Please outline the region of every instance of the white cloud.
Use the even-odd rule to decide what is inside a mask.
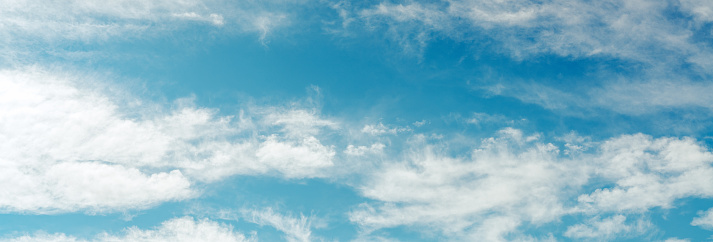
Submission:
[[[552,221],[567,213],[562,199],[567,197],[569,188],[577,187],[586,181],[587,175],[583,169],[566,160],[558,160],[558,149],[550,144],[544,144],[525,139],[520,130],[508,129],[501,132],[502,136],[483,140],[482,145],[472,153],[470,158],[447,156],[440,152],[438,147],[419,142],[407,156],[406,161],[386,165],[375,172],[360,189],[364,196],[381,202],[374,204],[365,204],[350,213],[351,220],[368,230],[406,225],[430,228],[454,237],[487,238],[491,240],[502,240],[524,222],[539,224]]]
[[[671,238],[669,238],[664,241],[665,242],[690,242],[690,240],[688,239]]]
[[[381,3],[370,9],[363,9],[358,11],[356,15],[365,20],[367,26],[376,29],[381,23],[386,23],[388,36],[396,40],[401,46],[406,53],[411,54],[421,55],[424,51],[432,37],[431,31],[442,31],[451,28],[448,20],[448,16],[442,12],[438,11],[435,7],[423,6],[417,3],[413,3],[405,5],[401,4],[395,4]]]
[[[395,127],[391,128],[386,126],[382,123],[377,124],[379,125],[366,125],[362,128],[361,132],[376,136],[387,134],[390,134],[394,135],[399,133],[413,131],[408,127]]]
[[[421,141],[414,142],[403,161],[384,164],[373,171],[359,188],[364,196],[376,201],[360,205],[350,213],[350,219],[369,233],[376,230],[400,226],[424,228],[441,233],[450,238],[487,238],[494,241],[528,237],[520,232],[520,227],[550,223],[564,216],[595,216],[588,223],[572,226],[564,235],[579,238],[595,238],[641,233],[650,227],[650,223],[641,219],[619,226],[628,214],[637,215],[657,207],[665,209],[673,208],[675,200],[687,197],[713,197],[713,155],[704,147],[691,138],[654,138],[641,134],[620,136],[599,143],[571,134],[563,139],[569,142],[580,142],[596,148],[594,152],[572,152],[565,156],[559,155],[559,148],[550,143],[542,143],[536,135],[526,136],[521,130],[507,128],[498,132],[496,137],[484,139],[469,157],[446,155],[444,148]],[[599,216],[613,213],[621,214],[601,220]]]
[[[595,144],[591,139],[591,137],[587,137],[579,136],[576,132],[572,131],[571,132],[561,137],[557,138],[557,139],[566,143],[564,145],[566,148],[564,152],[567,155],[577,155],[593,147]]]
[[[261,225],[268,225],[284,233],[286,241],[303,241],[301,242],[312,241],[314,238],[311,229],[312,225],[312,221],[310,217],[306,217],[302,215],[298,218],[293,217],[276,213],[270,208],[262,210],[247,210],[243,211],[243,216],[247,221]]]
[[[492,95],[497,95],[514,97],[523,102],[535,104],[547,109],[555,111],[561,114],[586,117],[601,110],[608,110],[621,114],[637,116],[655,114],[662,111],[681,110],[695,110],[700,107],[706,115],[708,110],[713,109],[713,99],[708,93],[713,92],[713,83],[705,81],[692,81],[682,75],[656,75],[643,73],[641,77],[634,77],[627,80],[611,80],[603,81],[599,86],[588,88],[582,91],[562,90],[548,85],[524,82],[515,80],[510,83],[501,83],[497,84],[500,88],[493,90],[477,87]]]
[[[25,235],[12,238],[0,238],[0,240],[10,242],[68,242],[83,241],[87,240],[80,240],[73,236],[68,236],[64,234],[60,233],[50,234],[42,232],[38,232],[31,235]]]
[[[615,186],[608,188],[598,189],[591,193],[582,195],[578,198],[581,208],[585,211],[644,211],[654,207],[671,208],[676,199],[693,196],[708,197],[713,196],[713,154],[694,140],[690,138],[679,139],[675,138],[661,138],[657,139],[641,134],[626,135],[608,140],[601,145],[600,155],[594,160],[594,172],[606,180],[614,182]]]
[[[338,123],[334,121],[320,118],[317,112],[299,109],[284,110],[276,109],[268,109],[263,121],[270,125],[281,126],[283,127],[283,132],[292,136],[299,137],[310,135],[317,135],[322,128],[338,129]]]
[[[640,82],[617,82],[606,85],[600,89],[594,89],[590,91],[589,95],[594,102],[595,106],[605,107],[620,113],[631,114],[638,114],[647,113],[660,110],[664,108],[670,108],[703,107],[709,109],[713,109],[713,97],[708,94],[713,92],[713,83],[707,82],[693,82],[679,79],[674,81],[655,80]]]
[[[709,22],[713,21],[713,5],[710,1],[702,0],[681,0],[680,3],[681,9],[694,16],[698,21],[703,22]]]
[[[352,156],[362,156],[368,154],[378,154],[382,153],[384,148],[385,148],[385,145],[381,143],[375,143],[370,146],[360,146],[348,145],[346,149],[344,151],[345,154]]]
[[[315,114],[297,109],[265,108],[271,111],[284,113],[256,112],[256,118],[242,112],[239,118],[217,115],[217,110],[194,107],[191,100],[178,100],[170,110],[136,98],[123,96],[132,94],[109,91],[120,87],[100,87],[94,78],[33,68],[0,71],[0,137],[4,142],[0,143],[0,161],[4,192],[0,199],[0,208],[5,211],[40,213],[84,210],[97,212],[145,208],[165,201],[186,199],[196,195],[190,185],[196,181],[211,182],[235,174],[272,174],[293,178],[322,176],[322,169],[331,167],[335,152],[333,147],[324,145],[315,137],[320,129],[337,127],[337,123],[319,118]],[[275,118],[270,124],[252,121]]]
[[[502,115],[493,115],[491,114],[474,112],[471,117],[466,120],[466,122],[472,124],[476,125],[493,124],[505,125],[506,124],[511,124],[514,122],[513,121]]]
[[[592,55],[607,55],[631,59],[656,62],[654,50],[645,48],[656,45],[660,47],[657,51],[691,57],[700,46],[689,38],[694,30],[691,26],[680,26],[666,17],[667,4],[661,2],[640,0],[623,3],[618,2],[556,1],[541,2],[527,1],[453,1],[422,4],[417,1],[399,4],[381,3],[360,11],[360,16],[369,26],[378,23],[387,25],[389,33],[397,34],[395,38],[409,38],[424,46],[433,35],[444,36],[466,42],[483,38],[491,38],[501,42],[499,46],[507,50],[514,56],[524,56],[544,52],[567,56],[584,57]],[[705,7],[697,1],[689,1],[683,6],[703,7],[696,16],[707,16]]]
[[[513,81],[497,84],[482,89],[491,89],[489,94],[511,96],[525,102],[538,104],[548,109],[580,113],[595,112],[598,107],[625,114],[639,115],[674,108],[704,107],[711,110],[711,93],[713,86],[710,81],[701,81],[692,76],[709,76],[713,67],[713,50],[699,37],[707,35],[705,25],[713,19],[713,6],[708,1],[696,0],[681,1],[680,6],[666,2],[646,0],[626,1],[569,1],[565,0],[545,1],[466,1],[456,0],[424,3],[420,1],[382,2],[365,9],[354,9],[367,30],[382,32],[401,45],[405,52],[421,56],[431,41],[446,38],[474,47],[473,55],[479,55],[477,50],[488,49],[496,53],[503,53],[519,60],[545,55],[558,55],[569,60],[576,59],[594,60],[594,65],[603,59],[621,60],[628,68],[625,75],[634,76],[633,80],[620,81],[621,71],[613,70],[614,74],[607,73],[607,67],[587,74],[602,75],[588,87],[564,90],[554,86]],[[478,83],[480,89],[484,83]]]
[[[117,37],[123,38],[126,33],[132,37],[137,37],[141,34],[151,34],[144,30],[155,28],[150,25],[160,25],[157,27],[165,29],[173,27],[164,26],[174,20],[181,20],[204,21],[211,23],[215,23],[214,19],[221,18],[220,14],[212,11],[221,11],[221,9],[212,9],[203,1],[152,1],[121,0],[117,1],[68,1],[60,3],[50,3],[39,1],[3,1],[1,5],[6,6],[0,11],[4,24],[0,29],[2,35],[13,34],[19,37],[37,37],[44,41],[51,40],[78,40],[82,41],[97,40],[104,40]]]
[[[706,229],[711,230],[713,230],[713,209],[709,209],[708,211],[703,212],[699,212],[699,217],[694,218],[691,223],[691,225],[695,226],[699,226]]]
[[[190,38],[175,38],[178,42],[202,40],[206,36],[244,34],[257,35],[258,41],[265,45],[276,31],[290,25],[294,10],[303,3],[299,1],[290,2],[280,1],[245,1],[235,2],[219,0],[184,0],[180,1],[158,0],[153,1],[125,0],[100,1],[96,0],[50,2],[34,0],[15,1],[11,0],[0,0],[0,37],[7,41],[0,42],[0,61],[19,65],[37,63],[37,59],[44,59],[54,57],[85,60],[100,57],[104,59],[113,58],[121,58],[142,59],[148,56],[135,57],[132,53],[114,53],[105,48],[95,48],[91,44],[99,43],[126,42],[150,39],[170,35],[175,37],[181,35],[190,28],[200,28],[200,35],[191,34]],[[67,47],[82,43],[87,50],[77,50]]]
[[[608,218],[601,219],[597,217],[590,220],[585,224],[577,224],[568,227],[564,234],[564,236],[575,239],[586,239],[609,240],[621,235],[631,236],[644,233],[650,225],[639,220],[637,224],[632,225],[626,224],[627,216],[619,215],[615,215]]]
[[[118,236],[116,235],[105,234],[98,236],[98,241],[187,241],[185,242],[194,241],[253,241],[244,235],[233,231],[232,226],[227,225],[205,219],[197,221],[189,217],[182,217],[169,220],[164,222],[159,226],[152,230],[142,230],[134,227],[126,229],[123,235]]]
[[[332,160],[335,154],[333,148],[322,145],[319,140],[313,137],[307,137],[298,143],[286,142],[279,142],[274,135],[267,138],[260,146],[256,152],[256,155],[260,163],[265,164],[272,168],[276,169],[284,174],[288,177],[306,177],[315,176],[315,170],[322,168],[333,166]]]
[[[26,211],[37,213],[51,213],[84,210],[92,212],[103,212],[121,209],[139,209],[146,208],[159,203],[172,200],[181,200],[192,197],[194,193],[190,187],[190,182],[177,170],[166,173],[145,174],[134,168],[126,168],[122,166],[101,164],[92,162],[58,162],[54,164],[50,163],[43,166],[6,166],[0,173],[1,188],[4,192],[0,199],[0,210],[5,212]],[[11,163],[6,160],[0,160],[4,164]]]
[[[196,220],[190,217],[182,217],[168,220],[153,229],[148,229],[144,230],[134,227],[126,228],[122,233],[116,234],[102,233],[89,240],[79,239],[75,237],[60,233],[50,234],[39,232],[29,235],[25,235],[12,238],[3,238],[3,241],[19,242],[30,241],[56,242],[65,241],[147,241],[157,241],[198,242],[202,241],[209,242],[219,241],[234,242],[240,242],[255,241],[254,239],[234,231],[232,226],[205,219],[200,220]]]

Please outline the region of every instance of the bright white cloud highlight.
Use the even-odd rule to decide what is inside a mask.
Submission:
[[[120,209],[143,209],[169,200],[181,200],[192,197],[194,193],[190,188],[190,181],[177,170],[166,173],[145,174],[134,168],[126,168],[122,166],[102,164],[94,162],[59,162],[42,166],[6,166],[0,173],[1,188],[4,192],[0,199],[0,211],[6,212],[25,211],[40,213],[51,213],[82,210],[86,210],[90,212],[105,212]],[[0,161],[5,164],[9,163],[6,159]]]
[[[713,230],[713,209],[710,209],[704,212],[699,212],[699,217],[694,218],[691,223],[691,225],[695,226],[699,226],[705,229],[712,230]]]
[[[255,240],[235,231],[232,226],[205,219],[200,220],[196,220],[190,217],[183,217],[181,218],[176,218],[165,221],[159,226],[153,229],[148,229],[144,230],[134,227],[124,229],[123,233],[117,234],[102,233],[89,241],[123,241],[150,242],[165,241],[188,242],[213,242],[217,241],[234,242],[240,242],[255,241]],[[59,233],[55,234],[39,233],[12,238],[4,238],[4,241],[16,242],[35,241],[49,242],[82,241],[87,241],[85,240]]]
[[[234,174],[271,174],[292,178],[323,176],[322,169],[331,167],[335,152],[332,147],[323,145],[315,136],[326,126],[334,128],[338,123],[318,118],[317,114],[295,109],[266,108],[275,112],[259,113],[254,118],[244,114],[237,119],[231,116],[219,116],[215,110],[194,107],[189,100],[180,100],[174,104],[177,108],[170,110],[107,91],[98,87],[95,81],[66,73],[58,74],[35,68],[0,72],[0,137],[4,142],[0,143],[1,187],[5,191],[0,197],[0,210],[45,213],[84,210],[97,212],[144,208],[166,201],[188,199],[197,193],[191,189],[191,183],[198,181],[211,182]],[[274,121],[265,123],[256,121],[263,119]]]
[[[608,140],[600,146],[600,155],[595,159],[594,170],[598,175],[615,183],[615,187],[596,190],[590,194],[581,195],[578,199],[583,210],[604,211],[643,211],[654,207],[671,208],[676,199],[693,196],[702,197],[713,197],[713,154],[692,139],[663,138],[655,139],[649,136],[639,134],[635,135],[626,135]]]
[[[129,228],[125,230],[125,234],[120,236],[105,234],[99,236],[99,241],[179,241],[183,242],[200,241],[220,241],[233,242],[252,241],[244,235],[233,231],[232,226],[227,225],[205,219],[201,220],[196,220],[190,217],[183,217],[169,220],[164,222],[155,229],[142,230],[137,228]]]
[[[472,151],[469,157],[447,155],[442,147],[424,142],[416,136],[410,150],[401,162],[387,163],[376,169],[360,188],[363,195],[377,201],[363,204],[350,213],[350,219],[368,232],[384,228],[407,226],[431,229],[452,238],[475,238],[493,241],[511,240],[525,235],[518,233],[520,226],[549,223],[567,215],[594,216],[588,223],[571,226],[564,235],[574,238],[606,238],[623,234],[641,233],[651,226],[646,220],[625,223],[627,214],[637,215],[656,207],[667,209],[673,208],[675,200],[687,197],[713,197],[713,154],[691,138],[654,138],[641,134],[617,136],[598,144],[594,152],[571,152],[562,156],[558,147],[548,143],[541,143],[536,136],[526,136],[521,130],[507,128],[498,132],[498,136],[482,140],[481,145]],[[611,187],[592,190],[582,190],[593,180]],[[571,135],[565,140],[587,142],[584,138]],[[602,219],[598,216],[613,213],[620,214]],[[696,224],[705,225],[703,215]]]
[[[508,129],[501,132],[501,136],[484,140],[482,145],[472,153],[472,157],[452,157],[445,155],[436,147],[419,141],[408,155],[406,161],[387,165],[377,170],[361,189],[365,196],[382,202],[375,205],[365,204],[350,214],[350,219],[368,230],[405,225],[431,228],[457,238],[478,238],[492,241],[501,240],[525,221],[537,224],[553,221],[567,212],[562,200],[568,194],[568,190],[584,183],[587,178],[586,172],[572,161],[558,160],[558,149],[550,144],[534,143],[525,139],[520,130]]]

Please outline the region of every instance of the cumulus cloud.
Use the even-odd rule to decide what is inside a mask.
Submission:
[[[252,241],[244,235],[240,233],[234,232],[232,226],[227,225],[205,219],[201,220],[196,220],[190,217],[183,217],[169,220],[164,222],[155,229],[143,230],[134,227],[125,230],[125,234],[119,236],[107,234],[100,235],[98,239],[100,241],[192,241]]]
[[[706,229],[711,230],[713,230],[713,209],[710,209],[704,212],[699,212],[699,217],[694,218],[692,222],[691,221],[691,225],[695,226],[699,226]]]
[[[430,228],[457,237],[486,238],[490,240],[502,240],[524,222],[539,224],[553,221],[567,212],[561,197],[567,197],[567,188],[576,187],[586,181],[587,174],[570,161],[557,159],[559,150],[551,144],[541,144],[525,138],[519,130],[508,129],[500,132],[500,136],[484,140],[481,146],[473,152],[471,157],[453,157],[446,155],[435,146],[420,142],[408,155],[405,161],[387,165],[377,171],[360,189],[363,195],[381,202],[374,204],[365,204],[350,213],[350,219],[366,229],[371,230],[402,225],[412,225]]]
[[[276,136],[269,136],[260,146],[256,152],[256,156],[261,164],[265,164],[276,169],[284,174],[288,177],[307,177],[314,176],[315,170],[321,168],[329,167],[333,165],[332,160],[335,154],[333,148],[322,145],[315,137],[307,137],[298,143],[284,142],[277,141]]]
[[[30,235],[26,235],[13,238],[5,238],[5,241],[19,242],[28,241],[97,241],[181,241],[189,242],[190,241],[215,241],[238,242],[254,241],[254,239],[234,231],[232,226],[205,219],[199,220],[189,217],[184,217],[180,218],[176,218],[165,221],[159,226],[153,229],[148,229],[144,230],[134,227],[124,229],[123,233],[117,234],[102,233],[89,240],[80,239],[60,233],[54,234],[49,234],[40,232]]]
[[[676,200],[687,197],[712,197],[713,155],[705,147],[690,138],[653,138],[643,134],[628,135],[612,138],[601,143],[588,143],[597,150],[590,152],[572,152],[562,157],[559,147],[549,143],[542,143],[536,135],[525,135],[521,130],[507,128],[498,132],[496,137],[483,139],[478,147],[472,150],[470,157],[448,155],[444,148],[424,142],[411,144],[411,149],[403,161],[383,164],[359,188],[363,195],[376,201],[362,204],[350,213],[350,219],[361,226],[367,233],[384,228],[412,226],[433,230],[452,238],[485,238],[494,241],[528,237],[520,233],[522,226],[548,224],[566,216],[592,216],[589,222],[570,227],[564,235],[573,238],[603,238],[626,234],[639,234],[651,227],[649,222],[642,219],[625,223],[627,215],[635,216],[656,208],[671,209]],[[580,139],[573,135],[564,139],[572,141]],[[602,219],[602,215],[616,213]]]
[[[60,233],[50,234],[42,232],[38,232],[31,235],[25,235],[17,237],[11,238],[3,238],[3,241],[14,242],[66,242],[87,241],[85,240],[80,240],[73,236],[68,236],[65,234]]]
[[[181,200],[192,197],[195,192],[191,190],[190,181],[177,170],[167,173],[163,172],[147,175],[134,168],[127,168],[122,166],[102,164],[94,162],[59,162],[42,166],[8,166],[0,172],[2,184],[0,187],[5,191],[0,198],[0,211],[6,212],[25,211],[40,213],[51,213],[82,210],[86,210],[90,212],[100,212],[113,211],[119,209],[141,209],[163,202],[173,200]],[[2,163],[7,164],[12,162],[0,159]]]
[[[362,156],[368,154],[377,154],[382,153],[384,148],[385,148],[385,145],[381,143],[375,143],[370,146],[360,146],[348,145],[347,147],[344,151],[345,154],[352,156]]]
[[[593,218],[585,224],[577,224],[568,227],[564,234],[564,236],[575,239],[587,239],[606,240],[610,240],[622,234],[627,236],[631,236],[643,233],[650,225],[644,222],[640,221],[636,224],[632,225],[626,224],[627,216],[619,215],[615,215],[608,218],[601,219],[599,218]]]
[[[305,242],[314,240],[311,229],[312,227],[312,219],[303,215],[297,218],[287,215],[280,214],[275,212],[270,208],[260,210],[246,210],[242,211],[244,217],[247,221],[258,224],[262,226],[266,225],[274,228],[284,233],[286,241],[298,241]]]
[[[676,199],[693,196],[702,197],[713,197],[713,154],[694,140],[690,138],[661,138],[657,139],[641,134],[626,135],[608,140],[600,146],[600,156],[595,159],[595,173],[605,179],[614,182],[614,187],[598,189],[589,194],[581,195],[578,199],[584,211],[592,210],[597,211],[644,211],[652,207],[671,208]]]
[[[95,80],[68,73],[52,72],[38,68],[0,71],[0,135],[4,141],[0,145],[0,155],[3,193],[0,197],[0,208],[7,212],[15,211],[38,213],[48,213],[84,210],[96,212],[143,208],[166,201],[188,199],[197,193],[190,188],[192,183],[214,181],[234,174],[272,174],[292,178],[321,176],[321,169],[331,167],[335,152],[333,147],[322,145],[317,136],[317,129],[337,126],[336,122],[321,119],[314,114],[296,109],[266,109],[285,113],[257,112],[257,118],[244,114],[239,117],[217,115],[217,110],[195,107],[190,100],[181,100],[168,110],[137,99],[122,96],[94,86]],[[314,126],[307,132],[298,129]],[[119,104],[126,100],[134,100],[126,104]],[[274,120],[266,123],[257,120]]]

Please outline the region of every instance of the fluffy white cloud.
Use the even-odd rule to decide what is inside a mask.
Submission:
[[[233,241],[237,242],[248,241],[253,241],[240,233],[234,232],[232,226],[227,225],[205,219],[197,221],[190,217],[183,217],[169,220],[164,222],[157,228],[150,230],[143,230],[136,228],[129,228],[125,230],[125,234],[119,236],[115,235],[105,234],[98,236],[98,241],[183,241],[187,242],[192,241]]]
[[[665,242],[690,242],[690,240],[688,239],[671,238],[669,238],[664,241]]]
[[[36,233],[31,235],[25,235],[17,237],[11,238],[2,238],[3,241],[12,242],[67,242],[86,241],[84,240],[80,240],[75,237],[66,235],[61,233],[49,234],[41,232]]]
[[[115,234],[103,233],[98,235],[89,241],[147,241],[182,241],[189,242],[198,241],[212,242],[217,241],[236,242],[255,241],[255,240],[233,230],[232,226],[205,219],[201,220],[196,220],[190,217],[182,217],[165,221],[159,226],[154,229],[143,230],[133,227],[125,229],[122,234]],[[55,234],[48,234],[39,232],[34,234],[21,236],[13,238],[4,238],[3,241],[19,242],[30,241],[37,241],[50,242],[87,241],[85,240],[59,233]]]
[[[345,154],[352,156],[362,156],[366,154],[377,154],[382,153],[384,148],[385,148],[385,145],[381,143],[375,143],[370,146],[360,146],[348,145],[346,149],[344,151]]]
[[[315,176],[315,170],[332,166],[332,160],[335,154],[333,148],[322,145],[315,137],[307,137],[297,143],[285,142],[281,142],[277,140],[276,136],[269,136],[260,146],[256,152],[257,157],[259,162],[277,170],[289,177],[306,177]]]
[[[162,172],[149,175],[145,174],[134,168],[127,168],[122,166],[102,164],[94,162],[47,162],[42,166],[5,166],[0,173],[1,189],[4,191],[0,197],[0,211],[6,212],[25,211],[40,213],[51,213],[82,210],[86,210],[90,212],[103,212],[121,209],[142,209],[163,202],[173,200],[180,200],[192,197],[195,193],[191,190],[189,180],[176,170],[166,173]],[[4,164],[11,163],[6,160],[0,160]]]
[[[478,149],[474,150],[470,158],[446,156],[438,147],[423,143],[423,138],[408,155],[406,161],[387,165],[377,171],[360,189],[365,196],[382,202],[375,204],[365,204],[350,213],[350,219],[368,230],[405,225],[413,225],[435,229],[450,236],[478,238],[490,240],[502,240],[524,222],[539,224],[553,221],[568,212],[562,201],[572,190],[587,181],[587,173],[572,161],[558,159],[558,149],[550,144],[535,143],[533,139],[526,139],[519,130],[507,129],[501,132],[499,137],[486,139]]]
[[[194,107],[189,99],[178,101],[171,110],[135,98],[122,96],[126,93],[107,91],[118,87],[99,87],[96,81],[75,75],[54,73],[37,68],[26,69],[0,71],[0,137],[4,142],[0,143],[0,164],[2,168],[0,206],[1,210],[42,213],[84,210],[91,211],[110,211],[118,209],[143,208],[165,201],[186,199],[196,194],[191,189],[191,183],[198,181],[211,182],[234,174],[260,174],[271,173],[291,178],[322,176],[321,169],[331,167],[335,153],[333,147],[323,145],[315,136],[319,129],[336,127],[338,123],[319,118],[317,114],[297,109],[266,108],[272,112],[259,112],[255,118],[243,113],[239,118],[217,115],[215,110]],[[269,120],[273,122],[257,122],[252,120]]]
[[[585,224],[580,224],[569,226],[564,234],[564,236],[575,239],[587,239],[610,240],[619,235],[624,234],[628,236],[631,236],[643,233],[650,225],[642,221],[639,221],[633,225],[626,224],[627,216],[619,215],[615,215],[608,218],[601,219],[597,218],[593,218]]]
[[[302,215],[298,218],[274,212],[271,208],[260,210],[245,210],[242,212],[245,219],[250,222],[258,224],[262,226],[266,225],[273,227],[279,231],[284,232],[286,241],[298,241],[305,242],[314,240],[311,229],[312,227],[312,220],[308,217]]]
[[[401,226],[412,226],[431,229],[452,238],[486,238],[493,241],[528,237],[519,233],[521,226],[538,225],[553,222],[564,216],[593,216],[589,223],[571,226],[564,235],[575,238],[604,238],[621,234],[637,234],[649,228],[651,224],[642,219],[624,224],[627,214],[637,215],[656,207],[667,209],[672,208],[675,200],[687,197],[713,197],[713,166],[713,154],[691,138],[654,138],[641,134],[620,136],[598,144],[593,152],[571,152],[564,156],[559,154],[559,148],[551,144],[539,142],[537,136],[528,136],[518,129],[507,128],[498,132],[499,136],[483,140],[480,146],[472,151],[471,157],[450,156],[438,146],[422,142],[414,142],[404,161],[386,164],[376,169],[360,188],[363,195],[377,201],[363,204],[350,213],[350,219],[368,232],[380,229]],[[587,142],[590,147],[595,144],[571,134],[565,140]],[[599,217],[613,212],[621,214],[603,219]]]
[[[691,223],[691,225],[695,226],[699,226],[706,229],[711,230],[713,230],[713,209],[709,209],[708,211],[703,212],[699,212],[700,216],[693,219]]]
[[[703,197],[713,197],[713,154],[694,140],[690,138],[679,139],[675,138],[664,138],[654,139],[649,136],[638,134],[636,135],[626,135],[608,140],[601,145],[600,156],[595,159],[594,164],[595,173],[607,180],[614,182],[615,186],[610,188],[598,189],[590,194],[581,195],[578,199],[583,210],[604,211],[644,211],[653,207],[671,208],[676,199],[692,196]]]

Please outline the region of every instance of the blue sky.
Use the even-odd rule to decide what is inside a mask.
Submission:
[[[328,0],[222,1],[4,1],[0,0],[0,217],[0,240],[7,241],[702,241],[713,239],[713,48],[712,44],[713,2],[697,0],[659,1],[332,1]]]

